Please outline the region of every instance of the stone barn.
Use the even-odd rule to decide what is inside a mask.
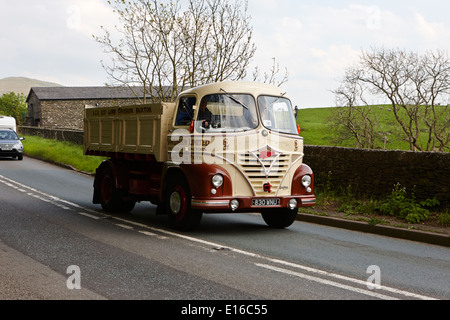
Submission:
[[[26,100],[28,109],[26,125],[32,126],[48,128],[78,130],[83,130],[84,109],[85,105],[96,105],[102,107],[108,106],[127,105],[142,103],[143,93],[142,87],[138,87],[134,89],[123,87],[107,87],[32,87]]]

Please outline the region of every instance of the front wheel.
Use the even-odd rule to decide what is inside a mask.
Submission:
[[[172,181],[168,188],[166,205],[166,209],[168,213],[169,221],[172,228],[183,231],[186,231],[194,229],[199,226],[202,216],[202,212],[191,208],[191,194],[187,183],[181,179],[178,181]]]
[[[267,225],[272,228],[280,228],[278,229],[286,228],[293,224],[296,218],[298,212],[298,208],[293,210],[288,209],[284,208],[285,209],[267,209],[261,213],[263,218]]]

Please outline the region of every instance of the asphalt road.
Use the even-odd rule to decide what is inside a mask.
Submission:
[[[147,203],[138,204],[131,214],[113,216],[103,213],[100,207],[91,203],[93,178],[79,173],[25,157],[23,161],[0,159],[0,299],[73,300],[77,299],[148,300],[179,300],[238,301],[295,300],[450,299],[450,250],[445,247],[357,232],[297,221],[291,227],[284,230],[273,230],[267,227],[260,216],[255,214],[233,215],[204,215],[200,228],[194,232],[180,233],[167,228],[166,216],[155,216],[155,207]]]

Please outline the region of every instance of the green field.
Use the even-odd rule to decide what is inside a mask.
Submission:
[[[304,139],[304,143],[307,145],[323,145],[330,146],[334,145],[332,141],[333,140],[333,136],[327,128],[333,109],[331,108],[311,108],[309,109],[300,109],[298,112],[298,119],[297,121],[301,128],[301,135]]]
[[[342,142],[338,142],[336,135],[331,125],[335,108],[309,108],[298,110],[298,122],[301,128],[301,134],[304,138],[305,145],[341,146],[344,147],[357,147],[355,139]],[[409,144],[406,140],[406,136],[401,130],[395,118],[393,113],[388,106],[381,105],[374,107],[376,116],[378,120],[378,127],[374,130],[384,134],[376,136],[380,140],[377,144],[378,149],[397,150],[410,150]],[[425,129],[421,129],[422,147],[426,144],[427,133]],[[388,138],[385,145],[381,136]]]

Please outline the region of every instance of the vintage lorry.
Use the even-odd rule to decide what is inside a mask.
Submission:
[[[107,157],[96,170],[94,182],[93,201],[108,212],[127,212],[133,209],[136,202],[149,201],[157,206],[156,214],[167,214],[171,227],[181,230],[190,230],[198,226],[204,213],[229,213],[252,212],[261,213],[264,220],[270,227],[283,228],[290,226],[295,220],[299,207],[315,205],[315,197],[313,192],[314,176],[310,167],[303,163],[303,143],[290,100],[280,88],[265,84],[250,82],[223,82],[193,88],[181,93],[175,103],[162,103],[114,107],[85,107],[84,154]]]

